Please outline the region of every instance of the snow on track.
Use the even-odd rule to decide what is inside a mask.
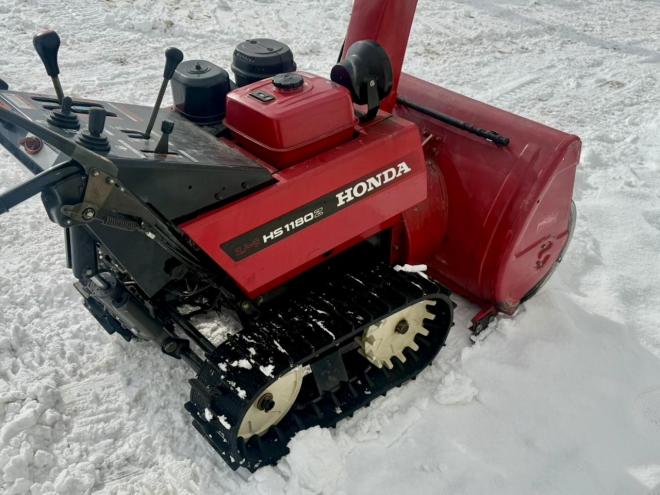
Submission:
[[[500,319],[481,342],[470,346],[467,323],[476,308],[459,300],[457,324],[435,365],[406,387],[396,390],[333,430],[311,429],[292,439],[292,453],[276,467],[245,477],[231,471],[191,427],[184,409],[190,372],[184,365],[158,354],[147,344],[129,344],[105,334],[82,307],[64,263],[61,229],[49,223],[37,198],[0,217],[0,492],[8,494],[161,493],[363,494],[512,493],[660,493],[660,128],[660,6],[657,1],[475,0],[420,0],[406,65],[407,71],[465,94],[581,136],[585,145],[575,193],[579,216],[574,242],[554,280],[513,319]],[[281,39],[293,48],[299,67],[326,75],[337,56],[350,11],[349,0],[228,0],[179,2],[175,0],[5,0],[0,3],[0,76],[16,89],[50,92],[50,83],[33,50],[30,37],[42,27],[56,28],[62,37],[60,64],[65,91],[90,97],[151,105],[159,86],[164,47],[179,46],[188,58],[205,58],[228,68],[233,46],[247,37],[267,36]],[[4,150],[0,154],[0,189],[11,187],[30,177]]]

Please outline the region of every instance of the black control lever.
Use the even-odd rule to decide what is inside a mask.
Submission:
[[[59,78],[58,53],[60,45],[60,39],[57,33],[52,31],[46,31],[33,37],[33,44],[45,67],[47,74],[51,77],[58,100],[61,103],[64,97],[64,95]]]
[[[143,136],[144,139],[149,139],[154,125],[165,93],[169,82],[172,78],[176,69],[184,57],[182,52],[178,48],[171,47],[166,50],[165,54],[166,58],[166,62],[163,75],[163,81],[148,124]]]
[[[174,122],[167,120],[163,120],[161,126],[161,130],[162,134],[160,139],[153,153],[160,154],[169,154],[169,136],[172,132],[174,127]]]
[[[78,143],[91,150],[97,153],[106,153],[111,150],[108,138],[103,134],[106,118],[106,109],[93,107],[89,109],[88,129],[80,134],[77,140]]]

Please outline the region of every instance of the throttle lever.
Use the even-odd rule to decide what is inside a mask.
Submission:
[[[163,80],[148,124],[143,136],[144,139],[149,139],[154,125],[165,93],[169,82],[172,78],[176,69],[184,57],[183,53],[178,48],[171,47],[166,50],[165,54],[166,58],[166,62],[163,74]]]
[[[58,101],[61,103],[64,97],[64,95],[59,78],[58,53],[60,45],[60,37],[55,31],[50,30],[41,33],[33,37],[33,44],[37,53],[41,59],[45,67],[47,74],[51,77]]]

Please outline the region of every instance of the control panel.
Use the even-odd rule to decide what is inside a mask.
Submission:
[[[143,106],[66,97],[61,105],[53,96],[10,91],[0,91],[0,105],[12,110],[33,121],[114,160],[155,160],[175,163],[206,164],[225,167],[236,165],[262,168],[257,163],[232,149],[212,134],[192,123],[175,111],[160,111],[149,137],[145,140],[143,131],[150,118],[151,108]],[[57,162],[58,154],[45,143],[22,130],[0,122],[0,135],[13,142],[16,148],[41,169],[48,168]]]
[[[165,91],[184,55],[176,47],[165,50],[165,64],[162,81],[153,107],[77,98],[65,95],[59,80],[57,57],[60,41],[56,32],[49,31],[34,37],[35,48],[53,82],[55,96],[8,90],[6,85],[0,86],[0,108],[17,116],[14,122],[0,121],[0,143],[11,152],[33,173],[38,174],[70,159],[55,142],[62,137],[109,159],[116,167],[118,180],[148,204],[155,206],[168,219],[176,220],[218,205],[231,198],[251,190],[274,182],[270,169],[218,138],[206,128],[200,127],[176,111],[160,109]],[[43,137],[32,134],[15,123],[20,122]]]

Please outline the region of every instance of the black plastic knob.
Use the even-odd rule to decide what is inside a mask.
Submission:
[[[155,153],[160,154],[169,154],[169,136],[172,132],[174,128],[174,122],[169,120],[163,120],[161,124],[161,128],[162,134],[154,150]]]
[[[172,133],[174,128],[174,122],[173,122],[169,120],[163,120],[161,124],[161,130],[163,134],[168,134],[168,135]]]
[[[180,64],[184,57],[183,53],[177,48],[172,47],[167,49],[165,53],[166,59],[166,63],[163,75],[164,79],[169,80],[172,78],[177,67]]]
[[[103,133],[106,117],[106,110],[102,108],[93,107],[89,109],[88,118],[88,130],[81,132],[77,140],[78,143],[91,150],[100,153],[106,153],[110,151],[110,144],[108,138]]]
[[[89,112],[89,116],[88,127],[90,135],[96,137],[100,136],[103,132],[105,124],[106,117],[106,113],[105,109],[99,108],[90,108]]]
[[[49,76],[54,77],[59,75],[58,58],[58,53],[60,45],[60,39],[58,35],[55,31],[46,31],[33,37],[33,44],[44,65]]]
[[[68,96],[63,98],[61,105],[61,113],[64,115],[69,115],[71,112],[72,105],[72,101],[71,97],[68,97]]]
[[[273,78],[273,83],[276,88],[289,91],[297,89],[303,86],[304,82],[303,78],[300,74],[294,73],[283,73],[279,74]]]

